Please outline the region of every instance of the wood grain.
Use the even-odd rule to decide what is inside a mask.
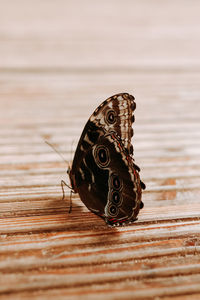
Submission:
[[[0,230],[0,299],[163,299],[200,299],[200,117],[199,84],[200,70],[199,47],[200,43],[199,26],[200,2],[183,0],[167,1],[148,0],[134,1],[63,1],[18,1],[1,1],[0,18]],[[133,143],[136,163],[141,167],[141,177],[148,187],[143,195],[144,207],[134,225],[118,228],[108,228],[104,222],[87,210],[76,194],[72,200],[72,213],[68,214],[69,192],[66,188],[66,199],[62,202],[61,179],[68,180],[66,171],[83,127],[93,110],[106,98],[116,93],[125,91],[135,95],[137,106],[135,117]],[[65,158],[65,162],[44,141],[52,143]]]

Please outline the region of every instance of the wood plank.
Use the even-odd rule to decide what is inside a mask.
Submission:
[[[13,1],[1,1],[0,20],[0,199],[0,299],[73,299],[182,299],[187,300],[200,299],[200,159],[199,76],[200,70],[199,47],[199,17],[200,3],[196,1],[177,0],[161,1],[154,0],[124,1],[105,0],[101,1],[33,1],[17,0]],[[67,168],[73,157],[77,142],[83,127],[93,110],[108,96],[125,91],[135,95],[137,106],[135,116],[133,144],[136,163],[141,167],[141,177],[148,187],[143,195],[144,207],[133,225],[117,228],[108,228],[102,220],[87,210],[77,195],[73,196],[72,214],[68,213],[70,191],[65,189],[66,197],[62,202],[61,179],[68,181]],[[44,141],[52,143],[64,157],[65,162]]]

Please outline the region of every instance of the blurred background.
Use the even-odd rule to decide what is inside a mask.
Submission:
[[[53,0],[35,1],[12,0],[4,1],[0,1],[1,9],[0,16],[1,24],[1,58],[0,62],[2,68],[40,71],[45,70],[69,71],[74,70],[95,71],[98,67],[99,71],[125,70],[136,71],[144,68],[155,69],[166,67],[168,71],[173,68],[178,69],[185,67],[191,68],[199,66],[199,53],[198,49],[199,37],[199,0],[193,0],[189,2],[185,0],[167,1],[148,0],[136,1],[126,0],[122,2],[118,0],[101,1],[101,2],[89,0],[85,2],[65,0],[51,1]]]
[[[21,0],[11,1],[0,0],[0,80],[1,122],[6,121],[6,127],[21,125],[31,126],[43,133],[53,135],[47,128],[42,128],[41,123],[50,123],[53,118],[53,126],[70,127],[72,131],[77,127],[77,137],[87,118],[101,101],[113,94],[126,91],[135,95],[138,106],[136,114],[137,123],[144,118],[151,125],[157,121],[160,127],[163,122],[163,113],[170,123],[179,118],[189,118],[191,114],[193,121],[200,117],[196,106],[199,105],[199,82],[200,60],[199,50],[200,40],[199,12],[200,4],[198,0],[172,0],[166,1],[149,0],[133,1],[129,0],[121,1],[117,0],[95,1],[91,0],[83,1],[58,0],[30,1]],[[68,111],[71,116],[75,113],[76,119],[69,119],[72,123],[68,123]],[[85,109],[70,109],[78,106]]]

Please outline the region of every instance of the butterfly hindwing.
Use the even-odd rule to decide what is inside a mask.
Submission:
[[[139,210],[141,201],[141,189],[139,175],[130,156],[127,156],[125,148],[118,138],[113,134],[109,134],[105,135],[101,135],[96,143],[86,154],[81,163],[79,170],[76,171],[75,177],[76,187],[81,199],[88,208],[96,214],[105,219],[106,223],[113,225],[115,222],[122,223],[131,222],[135,220]]]
[[[76,167],[77,161],[81,159],[81,157],[85,150],[92,146],[96,142],[99,135],[98,129],[100,128],[105,133],[114,131],[121,139],[123,143],[129,154],[133,154],[133,148],[131,144],[131,138],[133,135],[132,123],[134,122],[134,117],[133,113],[136,107],[136,105],[134,101],[134,97],[126,93],[120,93],[109,98],[104,101],[94,112],[89,119],[85,126],[79,141],[75,154],[73,162],[72,167]]]

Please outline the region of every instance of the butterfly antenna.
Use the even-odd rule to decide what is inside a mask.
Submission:
[[[68,166],[69,169],[69,162],[65,160],[64,156],[55,148],[55,146],[47,141],[44,142],[51,147],[61,158]]]

